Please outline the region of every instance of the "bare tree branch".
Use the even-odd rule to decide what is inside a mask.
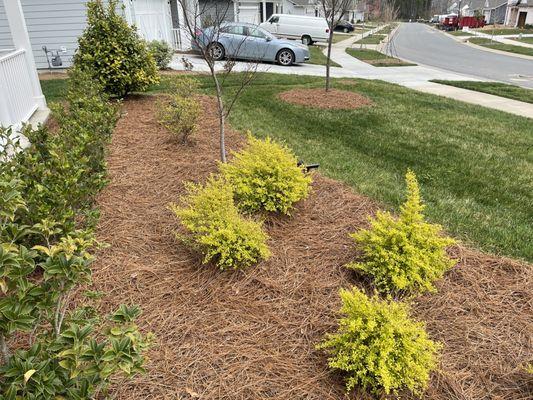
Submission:
[[[238,75],[232,73],[237,65],[236,59],[228,59],[224,62],[222,71],[217,71],[217,60],[221,60],[223,50],[218,43],[220,35],[228,25],[226,20],[229,14],[230,7],[233,7],[233,2],[229,0],[223,1],[204,2],[200,7],[199,2],[188,0],[177,0],[183,11],[185,26],[194,48],[198,50],[200,56],[207,64],[215,89],[217,104],[217,111],[219,123],[220,149],[220,157],[222,162],[226,162],[225,135],[225,122],[238,98],[249,84],[253,81],[257,71],[258,61],[253,60],[248,62],[243,72]],[[224,86],[230,75],[241,76],[237,90],[230,92],[224,90]],[[243,39],[232,52],[238,56],[239,51],[249,37],[243,34]]]

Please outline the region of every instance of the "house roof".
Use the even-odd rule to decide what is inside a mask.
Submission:
[[[490,9],[497,8],[504,5],[506,6],[507,5],[507,1],[505,0],[486,0],[484,6],[485,9]]]
[[[316,3],[316,1],[314,0],[288,0],[295,5],[300,6],[315,5]]]

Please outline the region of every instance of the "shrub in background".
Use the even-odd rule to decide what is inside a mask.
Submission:
[[[312,179],[304,173],[303,168],[297,165],[297,158],[288,148],[268,138],[264,140],[256,139],[249,134],[247,146],[241,151],[234,154],[234,158],[231,162],[220,165],[221,172],[228,182],[232,185],[237,203],[244,210],[252,212],[262,210],[289,214],[295,203],[308,196]]]
[[[442,277],[446,271],[455,265],[455,261],[449,258],[446,252],[446,247],[454,243],[453,239],[443,236],[441,226],[425,222],[423,212],[424,206],[421,202],[419,188],[415,175],[411,170],[406,173],[407,191],[407,199],[401,208],[399,217],[395,217],[387,212],[378,212],[376,218],[371,220],[371,229],[362,230],[351,235],[357,244],[361,246],[364,253],[364,261],[360,263],[351,263],[346,267],[361,271],[373,277],[376,285],[380,291],[389,292],[410,291],[414,292],[435,291],[434,282]]]
[[[164,41],[155,40],[148,42],[148,48],[154,59],[158,68],[161,69],[166,69],[171,61],[174,51],[169,45],[169,44]]]
[[[325,340],[317,347],[329,351],[329,367],[346,373],[346,386],[348,391],[359,386],[376,394],[395,393],[406,388],[419,395],[427,386],[431,372],[437,365],[439,344],[430,340],[422,323],[410,319],[408,305],[390,300],[381,300],[376,296],[370,298],[358,289],[348,290],[341,289],[340,294],[342,302],[338,331],[332,334],[327,334]]]
[[[87,4],[87,27],[78,40],[78,48],[73,60],[76,67],[91,73],[94,79],[100,81],[105,91],[112,96],[123,97],[133,91],[143,91],[150,85],[158,82],[159,78],[155,61],[146,44],[138,35],[135,27],[130,26],[117,9],[118,0],[109,0],[105,2],[98,0],[90,0]]]
[[[169,96],[159,100],[156,105],[158,122],[162,125],[177,137],[180,142],[187,142],[196,131],[197,125],[201,110],[201,107],[198,101],[194,96],[198,86],[198,81],[185,75],[176,80]]]
[[[222,180],[210,177],[205,185],[195,184],[189,184],[187,188],[188,194],[182,200],[182,205],[171,205],[172,210],[186,229],[193,235],[192,244],[200,250],[204,256],[203,263],[214,262],[221,270],[243,268],[269,257],[270,253],[266,242],[268,238],[263,231],[260,223],[243,217],[239,213],[234,203],[232,188]]]
[[[4,164],[4,171],[16,171],[17,176],[23,183],[21,190],[27,208],[26,212],[18,214],[19,223],[30,226],[52,218],[65,233],[74,228],[76,214],[83,213],[91,207],[93,195],[105,185],[105,149],[118,116],[118,107],[108,101],[108,97],[102,92],[102,87],[86,73],[74,68],[70,73],[69,85],[66,95],[66,104],[51,104],[54,118],[57,122],[57,128],[53,133],[47,126],[41,126],[37,129],[25,128],[23,133],[29,140],[32,146],[22,151],[15,142],[11,146],[16,155]],[[4,129],[0,136],[5,137],[12,134],[9,130]]]

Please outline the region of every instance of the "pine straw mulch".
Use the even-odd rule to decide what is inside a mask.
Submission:
[[[111,246],[99,252],[94,268],[94,287],[106,294],[99,307],[108,312],[122,302],[140,304],[143,310],[139,323],[143,330],[155,332],[158,340],[149,355],[148,372],[130,381],[115,384],[113,395],[118,399],[277,399],[281,400],[369,398],[359,392],[346,396],[341,375],[328,371],[324,355],[313,348],[326,332],[335,329],[335,313],[339,306],[338,289],[356,284],[369,289],[369,284],[342,266],[357,257],[347,233],[367,225],[367,215],[377,210],[377,205],[367,198],[356,194],[343,184],[315,173],[312,195],[298,207],[292,218],[272,218],[266,223],[273,255],[270,260],[241,272],[222,272],[209,265],[200,266],[200,257],[175,240],[173,233],[178,225],[167,206],[183,194],[185,180],[202,181],[217,168],[218,149],[216,119],[212,114],[214,102],[202,97],[205,114],[194,145],[176,144],[154,119],[154,98],[147,96],[126,100],[123,106],[125,114],[118,123],[109,152],[110,184],[97,199],[102,212],[97,236]],[[530,266],[457,247],[453,251],[460,264],[439,284],[439,294],[420,297],[413,310],[416,316],[426,321],[432,337],[444,343],[441,371],[435,373],[426,397],[432,399],[527,399],[531,394],[531,382],[521,367],[527,361],[532,361],[531,346],[533,326],[532,273]],[[237,148],[244,141],[241,135],[230,130],[227,139],[230,148]]]
[[[350,91],[335,89],[331,89],[327,92],[321,88],[303,88],[301,89],[292,89],[279,94],[280,99],[292,104],[301,105],[313,108],[330,109],[349,110],[371,105],[372,101],[363,95]]]

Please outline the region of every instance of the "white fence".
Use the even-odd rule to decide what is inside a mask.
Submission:
[[[18,127],[22,122],[27,122],[38,107],[38,103],[34,97],[24,49],[20,49],[4,53],[0,53],[0,125],[7,127],[11,125]]]

